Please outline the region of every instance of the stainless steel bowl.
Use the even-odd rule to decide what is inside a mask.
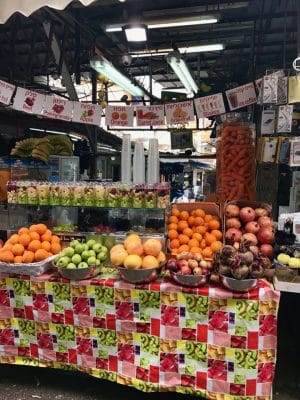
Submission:
[[[175,281],[181,285],[191,287],[198,287],[203,286],[208,282],[209,278],[209,274],[205,275],[185,275],[177,273],[172,273],[172,276]]]
[[[246,279],[240,280],[232,278],[222,275],[220,275],[220,280],[224,287],[230,290],[237,292],[246,292],[251,289],[255,288],[257,285],[257,279]]]
[[[161,267],[156,268],[142,269],[130,269],[121,267],[117,267],[119,271],[119,273],[122,279],[128,282],[137,284],[142,283],[148,283],[153,281],[156,280],[160,272],[161,268]]]
[[[58,268],[59,272],[61,275],[63,277],[70,280],[77,280],[92,279],[98,272],[99,274],[99,268],[96,266],[90,266],[87,268],[78,268],[74,269],[62,268]]]

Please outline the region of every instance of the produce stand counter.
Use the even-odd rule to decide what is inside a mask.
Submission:
[[[276,357],[277,331],[277,316],[280,294],[266,282],[260,279],[258,287],[245,294],[234,293],[217,286],[207,286],[196,289],[182,288],[165,278],[150,284],[134,285],[120,281],[111,268],[98,278],[78,282],[61,279],[55,272],[38,277],[0,275],[0,363],[25,365],[82,371],[96,377],[106,379],[148,392],[163,391],[173,391],[195,395],[214,400],[271,400]]]

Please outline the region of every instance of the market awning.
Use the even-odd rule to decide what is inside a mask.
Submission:
[[[74,0],[1,0],[0,13],[0,23],[5,23],[14,13],[18,12],[26,16],[30,15],[34,12],[43,7],[46,6],[59,10],[63,10],[63,9]],[[94,2],[96,0],[76,0],[86,6]]]

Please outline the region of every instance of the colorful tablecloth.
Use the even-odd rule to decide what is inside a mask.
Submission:
[[[50,367],[83,371],[91,375],[134,387],[143,391],[174,391],[202,396],[214,400],[270,400],[276,359],[277,323],[277,314],[280,295],[268,284],[261,281],[259,287],[244,295],[231,293],[219,287],[205,287],[197,289],[185,289],[168,281],[160,281],[147,285],[132,285],[121,281],[116,277],[103,277],[89,281],[69,282],[52,274],[37,278],[0,276],[0,363],[6,363]]]

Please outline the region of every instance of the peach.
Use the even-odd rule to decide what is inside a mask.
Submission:
[[[146,254],[147,255],[151,255],[155,257],[157,257],[162,250],[162,245],[160,240],[156,239],[148,239],[144,244],[144,251]]]
[[[122,244],[118,244],[114,246],[113,246],[110,251],[110,255],[111,254],[116,251],[119,250],[125,250],[124,246]]]
[[[126,248],[129,255],[130,254],[141,256],[142,255],[144,251],[143,246],[142,244],[135,241],[130,241],[132,242],[129,242]]]
[[[127,250],[127,248],[128,244],[132,242],[139,243],[141,244],[142,242],[140,237],[136,234],[129,234],[124,242],[124,245]]]
[[[144,257],[142,261],[142,268],[144,269],[153,268],[157,268],[159,265],[158,259],[153,256],[149,255],[148,255]]]
[[[165,255],[162,251],[158,254],[157,259],[160,265],[161,264],[162,264],[166,262],[166,257]]]
[[[136,255],[129,255],[125,258],[124,262],[124,266],[127,268],[132,269],[137,269],[141,267],[142,265],[142,260],[140,256]]]
[[[127,258],[128,254],[125,250],[126,249],[116,249],[115,251],[110,254],[110,256],[112,264],[119,266],[123,265],[126,258]]]

